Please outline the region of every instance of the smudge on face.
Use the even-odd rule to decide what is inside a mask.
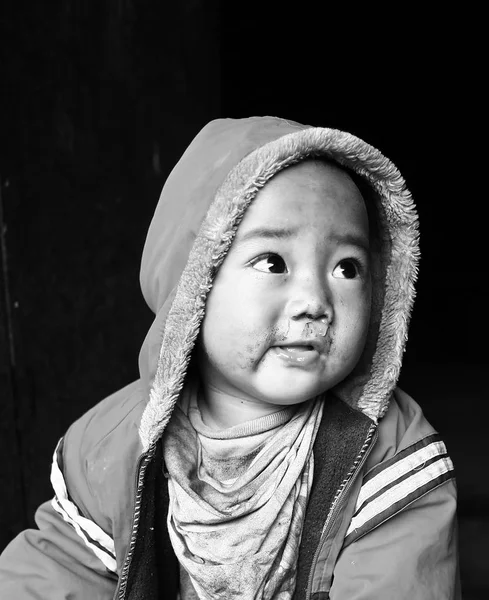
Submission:
[[[325,319],[322,319],[318,321],[312,321],[306,322],[301,336],[307,339],[318,337],[326,337],[329,328],[328,324]]]

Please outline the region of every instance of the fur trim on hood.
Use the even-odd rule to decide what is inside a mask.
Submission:
[[[149,398],[141,420],[139,433],[144,451],[154,445],[164,430],[180,393],[205,310],[205,302],[217,270],[226,256],[243,215],[258,191],[279,171],[306,158],[322,158],[333,161],[349,171],[375,210],[377,231],[374,251],[372,312],[367,343],[361,359],[351,374],[331,391],[377,423],[387,411],[390,397],[398,379],[415,292],[414,287],[419,256],[417,216],[412,199],[397,168],[377,150],[355,136],[334,129],[311,127],[273,117],[254,117],[247,119],[221,119],[210,122],[194,139],[166,181],[147,236],[142,259],[141,284],[146,301],[157,315],[140,352],[140,370]]]

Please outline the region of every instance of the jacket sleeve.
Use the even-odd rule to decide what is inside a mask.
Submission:
[[[0,557],[0,597],[5,600],[108,600],[113,598],[117,583],[117,578],[110,574],[105,566],[83,541],[72,526],[65,521],[53,508],[51,502],[42,504],[36,513],[36,522],[39,530],[27,530],[18,535],[7,547]]]
[[[344,547],[337,560],[330,595],[331,600],[393,600],[461,600],[459,579],[456,513],[456,485],[452,477],[412,502],[401,510],[377,524],[371,529]]]
[[[56,460],[61,458],[62,451],[58,448],[55,454],[51,478],[55,492],[54,499],[41,505],[35,516],[38,530],[27,530],[18,535],[7,547],[0,557],[0,597],[4,600],[109,600],[113,598],[118,579],[116,574],[115,557],[107,543],[109,538],[105,532],[92,521],[84,517],[72,501],[65,486],[61,465]]]

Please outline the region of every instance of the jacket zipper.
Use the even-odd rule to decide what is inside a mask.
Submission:
[[[139,458],[136,473],[136,491],[135,506],[133,514],[130,540],[123,567],[121,573],[119,587],[117,594],[118,600],[123,600],[126,596],[127,578],[133,555],[138,531],[140,516],[140,512],[144,478],[147,467],[153,455],[151,447],[148,451]]]
[[[378,436],[377,427],[374,423],[369,430],[365,441],[357,457],[354,462],[351,470],[341,484],[337,491],[330,510],[323,527],[318,545],[315,552],[310,570],[306,592],[306,600],[310,600],[311,594],[313,576],[316,568],[323,542],[330,528],[334,523],[342,503],[347,496],[348,491],[351,487],[371,451]]]

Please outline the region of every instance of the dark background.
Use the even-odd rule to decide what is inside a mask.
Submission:
[[[0,551],[21,529],[33,525],[34,508],[52,495],[49,480],[51,454],[69,424],[103,397],[138,377],[137,356],[152,316],[139,291],[138,270],[145,235],[164,180],[192,138],[211,118],[273,114],[309,124],[346,129],[379,148],[399,166],[416,200],[420,216],[422,253],[417,299],[400,385],[421,403],[430,421],[443,435],[458,472],[462,580],[465,600],[488,597],[489,585],[484,577],[489,555],[489,485],[486,474],[487,439],[482,378],[487,359],[487,252],[482,227],[482,196],[488,193],[474,166],[478,121],[474,111],[480,77],[472,31],[474,16],[445,8],[443,14],[397,8],[395,13],[361,15],[350,8],[343,14],[305,2],[291,10],[284,4],[246,3],[188,0],[170,3],[153,0],[54,1],[47,3],[28,1],[3,4],[0,22],[0,413]]]

